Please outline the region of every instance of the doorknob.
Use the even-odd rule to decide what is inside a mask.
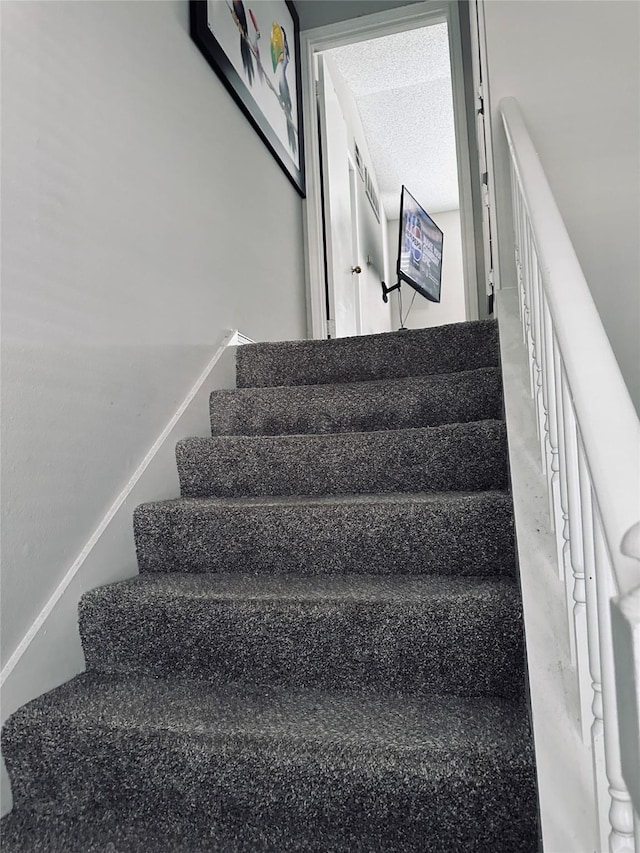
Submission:
[[[361,267],[358,265],[351,267],[351,273],[354,274],[360,274],[362,271]]]

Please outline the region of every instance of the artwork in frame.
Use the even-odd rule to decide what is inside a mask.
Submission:
[[[293,3],[287,0],[190,0],[190,29],[193,40],[243,111],[300,194],[305,197],[305,186],[300,49],[298,17]]]

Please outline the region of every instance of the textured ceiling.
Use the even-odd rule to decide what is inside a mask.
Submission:
[[[380,192],[381,201],[389,218],[397,218],[401,185],[405,185],[423,207],[429,212],[457,209],[459,205],[453,109],[447,27],[444,23],[353,44],[328,51],[353,94],[359,110]]]

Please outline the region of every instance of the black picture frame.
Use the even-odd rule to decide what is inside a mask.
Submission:
[[[198,48],[255,129],[301,197],[305,197],[305,172],[299,20],[294,4],[289,0],[261,0],[257,3],[222,0],[190,0],[190,34]]]

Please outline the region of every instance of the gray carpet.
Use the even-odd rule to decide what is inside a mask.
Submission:
[[[478,422],[409,429],[341,433],[270,436],[227,436],[207,438],[189,438],[178,442],[176,452],[182,497],[219,497],[301,495],[368,494],[382,492],[503,489],[507,486],[506,433],[504,423],[495,419]]]
[[[160,677],[183,674],[221,684],[295,686],[342,691],[378,688],[424,695],[431,692],[510,697],[521,693],[524,678],[518,589],[513,581],[499,578],[455,578],[438,576],[362,575],[326,576],[154,573],[99,589],[85,595],[80,608],[80,628],[88,669],[109,672],[136,671]]]
[[[350,383],[238,389],[234,391],[212,391],[210,403],[212,435],[272,435],[396,429],[502,418],[501,371],[497,368],[482,369],[399,379],[355,382]]]
[[[182,497],[137,507],[133,526],[141,575],[85,593],[78,616],[88,672],[19,709],[2,728],[3,749],[14,791],[14,810],[2,823],[2,851],[145,853],[294,853],[532,853],[538,849],[535,766],[525,693],[525,655],[507,469],[496,325],[485,322],[332,341],[250,345],[238,349],[238,391],[211,394],[212,437],[187,439],[176,447]]]
[[[139,567],[142,572],[165,571],[205,572],[255,572],[313,574],[374,573],[411,574],[434,573],[467,576],[513,575],[515,561],[512,502],[508,492],[501,490],[472,492],[395,493],[364,495],[176,499],[141,505],[134,512],[134,526]]]
[[[328,341],[303,341],[251,344],[239,348],[237,360],[237,384],[239,388],[273,386],[307,385],[390,379],[473,370],[490,367],[498,367],[500,363],[497,324],[492,320],[447,325],[425,330],[407,330],[397,333],[335,339]]]

